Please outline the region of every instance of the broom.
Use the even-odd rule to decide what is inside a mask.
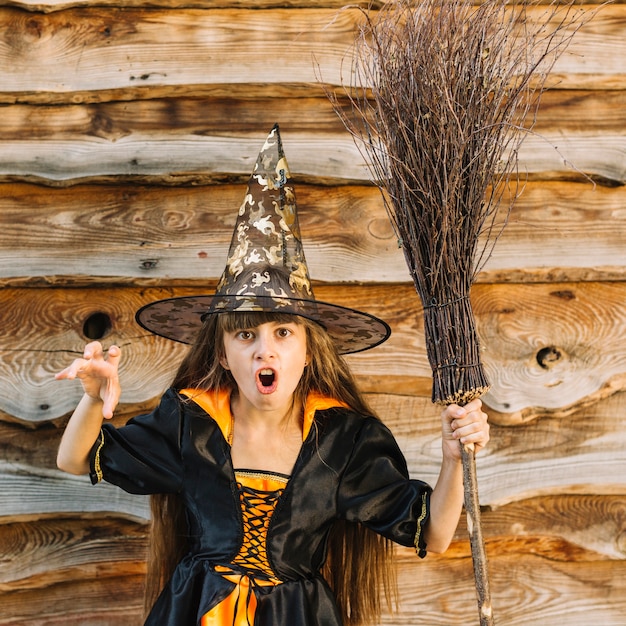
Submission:
[[[581,13],[573,8],[573,0],[544,4],[541,19],[531,24],[526,11],[541,5],[541,0],[486,0],[474,6],[470,0],[400,0],[386,4],[380,11],[359,8],[365,18],[356,38],[350,85],[343,85],[347,106],[326,87],[326,92],[366,161],[379,189],[423,306],[426,346],[433,375],[432,401],[442,405],[465,404],[489,391],[489,383],[480,358],[480,350],[469,293],[476,276],[489,257],[519,193],[518,150],[525,136],[532,131],[542,91],[553,64],[564,51],[582,22]],[[462,446],[465,502],[481,626],[493,624],[486,554],[483,541],[473,445]],[[502,201],[508,192],[508,207]]]

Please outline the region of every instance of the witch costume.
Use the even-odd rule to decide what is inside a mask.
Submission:
[[[404,546],[414,546],[421,557],[426,554],[424,531],[429,518],[429,485],[409,478],[405,460],[390,431],[378,419],[356,413],[340,401],[311,392],[305,403],[301,449],[290,476],[233,467],[230,452],[233,424],[228,390],[168,389],[154,412],[134,418],[120,429],[105,424],[90,454],[91,481],[105,480],[135,494],[176,493],[183,499],[187,520],[189,552],[182,558],[146,620],[146,626],[341,626],[341,620],[333,595],[320,573],[325,559],[329,532],[337,520],[355,521]],[[314,298],[301,244],[294,193],[276,125],[261,150],[235,227],[226,268],[214,295],[173,298],[145,305],[137,314],[138,323],[155,334],[190,344],[207,316],[227,311],[284,311],[313,319],[325,328],[342,354],[375,347],[389,336],[389,326],[371,315],[319,301]]]

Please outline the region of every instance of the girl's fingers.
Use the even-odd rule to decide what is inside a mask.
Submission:
[[[55,374],[55,379],[60,380],[64,379],[71,380],[78,378],[84,380],[89,378],[102,379],[117,378],[117,373],[121,351],[119,347],[114,345],[109,348],[106,360],[101,343],[94,341],[85,346],[82,358],[75,359],[70,365],[59,372]]]
[[[489,441],[489,425],[486,419],[481,418],[471,421],[463,426],[459,426],[455,431],[454,436],[459,439],[462,443],[474,443],[483,446]]]
[[[482,410],[482,403],[480,399],[476,399],[462,407],[453,404],[447,409],[453,438],[459,440],[464,444],[474,443],[480,446],[484,446],[489,441],[489,427],[486,414]]]
[[[54,375],[56,379],[69,379],[71,380],[76,378],[79,371],[85,367],[86,361],[85,359],[75,359],[69,366]]]
[[[103,349],[101,343],[97,341],[93,341],[85,345],[84,349],[83,358],[88,360],[94,358],[103,358]]]
[[[116,380],[115,383],[109,381],[103,400],[103,417],[107,419],[111,418],[118,403],[120,395],[120,389]]]
[[[108,350],[107,362],[112,366],[117,369],[119,363],[120,355],[121,357],[121,352],[120,348],[116,345],[112,345]]]

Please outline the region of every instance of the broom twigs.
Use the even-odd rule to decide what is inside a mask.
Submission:
[[[535,123],[540,96],[550,69],[576,32],[580,16],[569,2],[548,4],[540,20],[531,23],[527,16],[528,9],[540,6],[538,0],[526,0],[508,5],[505,0],[488,0],[475,7],[469,0],[426,0],[418,5],[404,0],[392,2],[376,13],[362,9],[365,18],[357,38],[350,86],[344,89],[350,106],[346,109],[333,97],[335,107],[369,164],[375,181],[384,193],[385,205],[397,237],[405,252],[417,290],[425,304],[450,285],[452,273],[461,276],[460,284],[467,290],[486,262],[507,221],[510,208],[519,194],[518,154],[521,143]],[[505,192],[510,205],[502,206]]]
[[[534,123],[540,94],[549,71],[576,31],[577,15],[572,14],[572,3],[548,5],[539,23],[530,25],[526,15],[526,8],[540,5],[534,1],[508,5],[502,0],[488,1],[477,7],[463,0],[441,2],[427,1],[417,7],[408,2],[393,2],[378,13],[364,12],[365,18],[357,41],[350,88],[346,90],[351,109],[337,108],[346,126],[359,142],[380,187],[387,187],[387,180],[395,175],[407,178],[415,188],[434,192],[432,197],[441,200],[454,195],[455,186],[471,184],[466,198],[457,200],[456,211],[487,198],[477,224],[493,237],[484,237],[484,248],[476,259],[475,273],[487,262],[498,229],[494,227],[503,182],[495,174],[516,169],[518,149],[526,133]],[[389,153],[410,166],[410,172],[395,172]],[[393,221],[396,206],[392,203],[386,207]],[[490,185],[495,191],[487,197],[485,192]],[[468,212],[476,219],[476,212],[469,207]]]
[[[481,363],[477,333],[469,296],[465,294],[443,302],[432,302],[424,307],[425,333],[433,339],[427,343],[428,356],[432,367],[434,380],[432,402],[447,405],[452,404],[465,405],[473,399],[482,396],[490,387]]]

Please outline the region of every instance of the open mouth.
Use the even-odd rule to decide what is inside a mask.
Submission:
[[[259,372],[259,381],[263,387],[270,387],[274,384],[275,378],[275,374],[273,370],[269,369],[264,369]]]

